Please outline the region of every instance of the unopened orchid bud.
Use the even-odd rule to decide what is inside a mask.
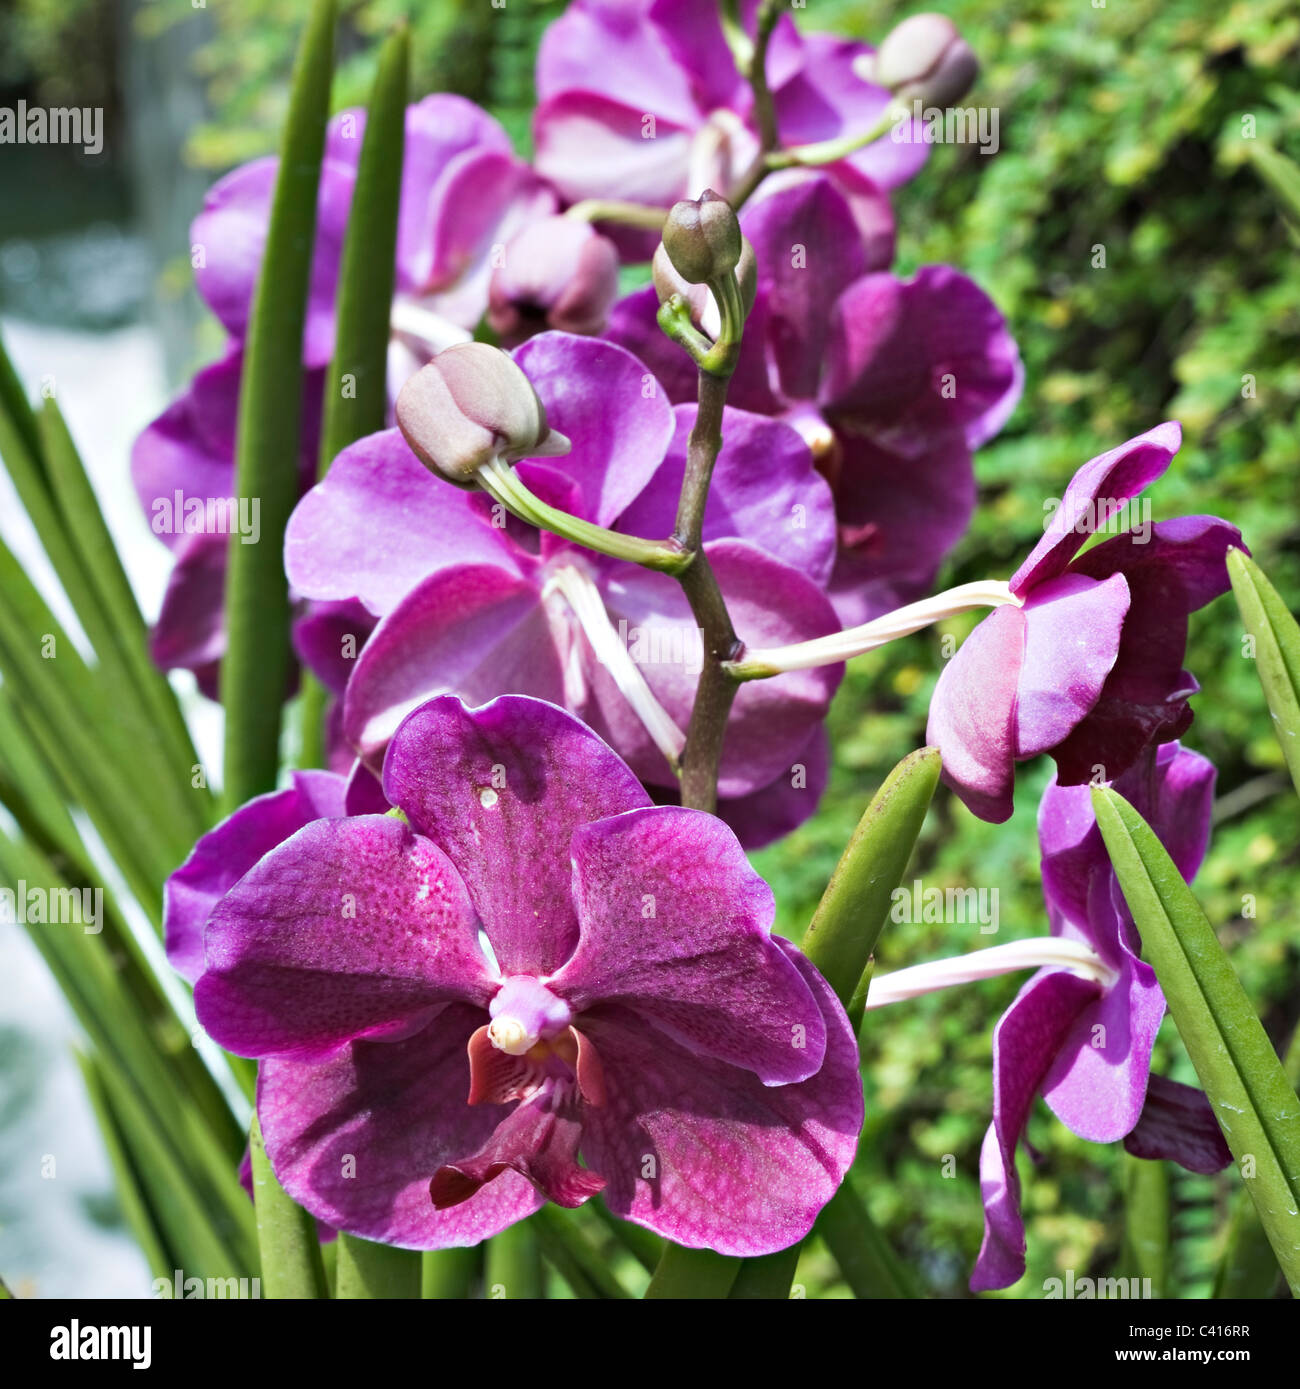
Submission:
[[[678,274],[690,284],[702,284],[717,280],[735,270],[742,252],[742,237],[738,220],[730,204],[713,190],[707,190],[697,199],[680,200],[672,207],[663,226],[662,243],[667,257]]]
[[[608,311],[618,292],[619,257],[615,246],[587,222],[563,216],[550,216],[523,228],[506,246],[503,263],[493,272],[489,288],[488,323],[503,341],[513,345],[546,328],[593,336],[603,331]]]
[[[940,14],[924,13],[904,19],[883,40],[871,64],[870,80],[893,91],[896,97],[905,101],[919,100],[928,105],[946,106],[960,100],[971,89],[979,70],[978,60],[951,20]]]
[[[711,329],[706,322],[710,317],[710,310],[713,300],[706,286],[689,284],[675,269],[661,242],[652,259],[652,279],[661,304],[677,294],[690,305],[693,320],[712,334],[716,332],[716,324]],[[751,241],[742,237],[742,250],[734,274],[740,289],[743,306],[747,315],[752,308],[756,293],[756,257]],[[718,317],[714,309],[712,319]]]
[[[467,488],[474,487],[480,470],[498,458],[510,464],[523,458],[562,455],[570,450],[568,438],[549,428],[544,407],[523,370],[505,353],[485,343],[471,342],[448,347],[406,381],[396,400],[396,417],[399,428],[415,455],[432,471],[448,481]]]

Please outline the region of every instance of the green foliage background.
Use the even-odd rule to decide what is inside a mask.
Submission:
[[[1151,491],[1155,518],[1210,511],[1233,520],[1282,593],[1300,605],[1300,414],[1300,236],[1264,176],[1270,149],[1300,156],[1300,16],[1291,0],[1093,0],[939,0],[981,56],[985,71],[971,101],[998,108],[1001,150],[989,158],[973,147],[938,147],[921,176],[897,194],[900,268],[948,260],[981,282],[1009,318],[1027,366],[1026,396],[1006,429],[977,459],[982,505],[943,580],[1008,575],[1040,531],[1043,507],[1084,460],[1170,416],[1182,420],[1186,441],[1172,472]],[[998,980],[869,1015],[863,1046],[869,1117],[857,1173],[873,1213],[934,1295],[961,1296],[982,1230],[976,1162],[991,1103],[990,1028],[1022,981]],[[1273,1037],[1281,1046],[1300,1017],[1300,821],[1230,597],[1194,617],[1187,664],[1203,685],[1189,742],[1220,766],[1220,823],[1197,887]],[[963,637],[970,623],[958,623],[855,662],[832,714],[837,764],[819,818],[756,860],[777,891],[781,930],[798,937],[855,820],[890,765],[921,741],[944,634]],[[413,92],[454,89],[490,105],[526,150],[532,55],[542,27],[563,8],[550,0],[513,0],[501,11],[478,0],[362,0],[347,5],[346,59],[334,98],[342,106],[362,99],[373,66],[372,38],[404,14],[412,21],[417,77]],[[993,939],[974,926],[890,924],[880,945],[880,970],[1045,930],[1037,867],[1035,809],[1049,766],[1022,769],[1015,818],[1005,827],[984,826],[941,790],[915,865],[926,886],[998,888],[1002,928]],[[1044,1279],[1072,1268],[1077,1275],[1122,1275],[1122,1151],[1076,1140],[1039,1105],[1029,1130],[1042,1161],[1022,1164],[1029,1229],[1029,1274],[1009,1296],[1041,1297]],[[190,138],[189,157],[215,170],[263,152],[274,142],[302,6],[293,0],[220,0],[196,77],[207,84],[212,119]],[[1234,1177],[1201,1178],[1175,1171],[1174,1295],[1205,1296]],[[872,0],[809,0],[799,22],[877,40],[906,11]],[[0,7],[9,34],[43,53],[82,9],[23,0]],[[135,19],[140,42],[178,18],[174,4],[144,0]],[[1193,1078],[1171,1023],[1160,1037],[1161,1061],[1179,1079]],[[829,1290],[830,1265],[815,1252],[800,1271],[810,1295]]]

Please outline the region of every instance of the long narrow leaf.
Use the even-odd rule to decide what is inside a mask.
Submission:
[[[1294,1293],[1300,1293],[1300,1102],[1207,918],[1156,835],[1127,801],[1110,787],[1095,787],[1091,793],[1096,816],[1122,889],[1181,1036],[1255,1204],[1279,1264]]]

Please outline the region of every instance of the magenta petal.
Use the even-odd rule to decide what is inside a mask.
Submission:
[[[754,871],[731,830],[713,816],[680,807],[653,806],[580,827],[572,839],[573,889],[581,932],[578,948],[548,986],[578,1011],[598,1002],[620,1002],[688,1049],[752,1071],[768,1086],[805,1080],[821,1066],[826,1044],[823,1017],[807,986],[771,940],[774,903],[770,888]]]
[[[1071,572],[1036,586],[1027,597],[1023,609],[1025,638],[1018,688],[1015,731],[1016,759],[1027,759],[1055,747],[1071,733],[1095,705],[1119,652],[1121,633],[1130,604],[1129,586],[1119,574],[1099,583]]]
[[[150,656],[160,670],[215,668],[225,653],[224,586],[227,565],[228,537],[201,533],[187,536],[178,552],[168,582],[157,622],[150,635]]]
[[[645,367],[631,353],[611,343],[565,333],[547,332],[531,339],[514,353],[515,360],[527,375],[545,407],[549,425],[572,440],[572,450],[554,465],[577,485],[587,519],[609,528],[654,476],[674,435],[675,422],[670,405],[655,381],[647,384]]]
[[[196,1012],[205,1029],[222,1045],[242,1055],[320,1057],[355,1037],[399,1034],[424,1024],[439,1005],[459,999],[486,1005],[493,988],[477,938],[477,922],[463,883],[440,849],[391,816],[314,821],[260,860],[218,904],[205,933],[206,970],[195,989]]]
[[[753,204],[743,219],[744,232],[754,245],[759,274],[766,291],[768,346],[786,398],[816,399],[836,300],[842,288],[866,271],[866,262],[860,236],[849,205],[827,178],[809,179]]]
[[[1181,443],[1181,426],[1169,421],[1089,461],[1076,472],[1039,542],[1009,582],[1016,594],[1061,572],[1083,546],[1089,535],[1100,529],[1122,503],[1135,496],[1165,471]]]
[[[1023,1276],[1025,1246],[1023,1221],[1020,1212],[1020,1183],[1015,1167],[1015,1150],[1044,1075],[1075,1018],[1098,994],[1098,985],[1062,971],[1044,971],[1029,982],[997,1024],[993,1039],[994,1100],[993,1123],[985,1137],[980,1160],[981,1191],[985,1210],[985,1235],[970,1283],[973,1292],[1009,1286]]]
[[[974,630],[941,672],[930,706],[926,740],[941,750],[944,780],[980,818],[999,824],[1011,816],[1014,773],[1016,698],[1025,641],[1025,616],[1019,608],[1004,606],[994,610]]]
[[[183,977],[193,983],[203,970],[203,930],[214,908],[239,879],[266,854],[305,825],[319,819],[338,817],[344,814],[344,784],[342,779],[324,771],[295,771],[289,787],[252,799],[198,840],[186,861],[168,878],[164,888],[164,932],[168,959]]]
[[[492,150],[509,156],[511,149],[509,138],[499,123],[471,101],[455,94],[437,93],[407,107],[397,250],[398,280],[401,290],[420,290],[430,281],[433,265],[434,223],[441,209],[443,177],[454,159],[470,150]]]
[[[285,537],[285,565],[291,585],[302,597],[338,601],[357,598],[375,614],[388,613],[421,578],[446,564],[509,563],[504,533],[489,524],[474,504],[471,494],[435,479],[415,457],[396,427],[365,437],[338,454],[325,478],[300,501],[290,518]]]
[[[666,207],[685,194],[692,144],[692,129],[665,118],[655,117],[655,138],[644,137],[647,111],[620,101],[583,91],[571,90],[543,100],[534,113],[535,168],[571,203],[596,196]]]
[[[629,350],[640,360],[663,389],[670,402],[688,402],[695,399],[698,373],[690,357],[665,336],[657,323],[658,295],[652,284],[617,301],[611,310],[604,337]],[[742,362],[756,355],[761,363],[762,353],[746,352],[742,347]],[[748,408],[758,410],[760,406],[746,401]]]
[[[373,768],[379,768],[390,739],[406,715],[432,697],[450,693],[478,703],[505,693],[522,693],[559,702],[564,688],[560,657],[535,583],[503,568],[469,564],[437,571],[417,585],[375,628],[362,652],[348,685],[344,705],[344,729],[349,742]]]
[[[258,1112],[271,1165],[285,1191],[320,1220],[365,1238],[409,1248],[430,1249],[475,1244],[536,1211],[544,1200],[524,1177],[507,1172],[464,1203],[444,1212],[435,1209],[429,1195],[430,1180],[441,1163],[473,1151],[488,1140],[503,1116],[500,1106],[468,1106],[469,1071],[465,1045],[485,1014],[476,1009],[454,1004],[440,1014],[435,1024],[400,1042],[355,1042],[317,1063],[272,1059],[259,1068]]]
[[[547,1199],[565,1208],[578,1208],[605,1186],[602,1176],[579,1166],[577,1159],[582,1126],[578,1099],[569,1091],[563,1095],[550,1091],[524,1101],[502,1120],[486,1144],[471,1156],[462,1156],[440,1167],[429,1186],[432,1202],[440,1210],[456,1207],[505,1173],[515,1173],[527,1179]]]
[[[580,929],[570,890],[569,843],[576,828],[591,821],[649,804],[647,796],[626,766],[595,734],[563,710],[538,700],[508,694],[476,710],[449,696],[432,700],[409,716],[392,740],[384,767],[384,788],[389,801],[403,809],[413,825],[444,849],[466,882],[503,974],[548,975],[558,969],[577,943]]]
[[[835,510],[829,487],[815,469],[810,449],[795,429],[785,423],[727,407],[723,420],[723,446],[716,463],[704,518],[705,541],[732,538],[748,540],[773,557],[788,562],[820,586],[827,581],[836,552]],[[685,467],[689,435],[698,412],[694,405],[680,405],[674,410],[675,432],[664,463],[619,520],[619,530],[644,537],[672,534]]]
[[[823,979],[790,943],[773,938],[803,976],[826,1018],[827,1046],[822,1069],[803,1083],[765,1088],[753,1073],[685,1049],[623,1007],[599,1007],[584,1016],[583,1027],[596,1044],[606,1071],[607,1104],[584,1113],[583,1154],[608,1181],[602,1198],[615,1213],[690,1248],[709,1247],[728,1255],[755,1256],[786,1248],[806,1235],[819,1211],[839,1187],[856,1151],[863,1110],[856,1043],[843,1011]]]
[[[1138,1124],[1124,1139],[1126,1151],[1139,1158],[1173,1160],[1189,1171],[1207,1175],[1220,1171],[1233,1160],[1208,1099],[1202,1091],[1153,1074],[1150,1078],[1144,1107]]]
[[[845,289],[835,304],[820,398],[827,415],[865,423],[903,457],[926,452],[943,435],[955,436],[973,451],[1000,430],[1019,398],[1024,376],[1018,350],[997,307],[975,283],[949,266],[923,266],[906,282],[884,273],[866,275]]]
[[[1060,1120],[1081,1137],[1101,1144],[1116,1141],[1130,1132],[1139,1120],[1147,1087],[1152,1051],[1166,1004],[1153,970],[1141,960],[1126,959],[1119,978],[1098,1000],[1079,1014],[1043,1082],[1043,1097]]]
[[[219,361],[196,372],[187,390],[136,438],[131,452],[131,472],[136,491],[154,534],[173,551],[183,543],[186,533],[182,523],[185,499],[223,499],[233,495],[235,436],[243,352],[235,348]],[[182,517],[176,517],[176,492],[182,493]]]
[[[195,268],[198,290],[231,335],[241,339],[246,334],[253,293],[261,267],[279,163],[273,156],[246,164],[222,178],[206,195],[203,208],[191,226],[191,243],[203,248],[204,262]],[[303,341],[303,361],[310,366],[325,366],[332,356],[334,337],[334,301],[343,242],[356,171],[346,163],[325,160],[321,168],[314,249]]]

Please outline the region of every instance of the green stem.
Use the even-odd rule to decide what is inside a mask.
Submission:
[[[243,544],[241,535],[231,536],[226,597],[227,649],[221,672],[222,698],[226,708],[225,799],[227,811],[275,787],[278,772],[281,711],[290,673],[289,598],[282,557],[284,530],[298,494],[303,332],[315,233],[317,199],[332,76],[335,11],[333,0],[317,0],[298,55],[264,256],[251,315],[241,382],[236,458],[236,498],[259,499],[263,526],[260,544]]]
[[[1170,1215],[1168,1170],[1164,1162],[1137,1158],[1125,1153],[1124,1157],[1125,1219],[1125,1262],[1132,1276],[1150,1280],[1151,1296],[1161,1298],[1167,1296],[1167,1286],[1170,1269]]]
[[[482,1271],[483,1255],[481,1246],[430,1251],[422,1255],[422,1298],[430,1300],[467,1300]]]
[[[532,1219],[542,1253],[566,1281],[577,1297],[619,1300],[629,1299],[631,1295],[613,1275],[604,1259],[588,1240],[576,1223],[573,1213],[552,1205],[546,1205]]]
[[[485,1279],[487,1297],[492,1300],[540,1299],[543,1295],[543,1277],[540,1257],[535,1234],[528,1221],[520,1221],[508,1227],[492,1238],[487,1245]]]
[[[874,1223],[848,1178],[818,1217],[815,1229],[830,1250],[855,1296],[860,1299],[912,1298],[917,1295],[909,1275]]]
[[[267,1157],[258,1120],[254,1115],[250,1133],[250,1153],[264,1296],[273,1299],[320,1299],[328,1296],[315,1221],[283,1192],[273,1172]]]
[[[372,1299],[417,1299],[421,1297],[422,1283],[421,1253],[368,1241],[346,1233],[340,1233],[338,1241],[335,1297],[341,1300]]]
[[[689,1249],[678,1245],[668,1244],[645,1293],[645,1299],[723,1300],[727,1298],[738,1275],[741,1261],[706,1249]]]

